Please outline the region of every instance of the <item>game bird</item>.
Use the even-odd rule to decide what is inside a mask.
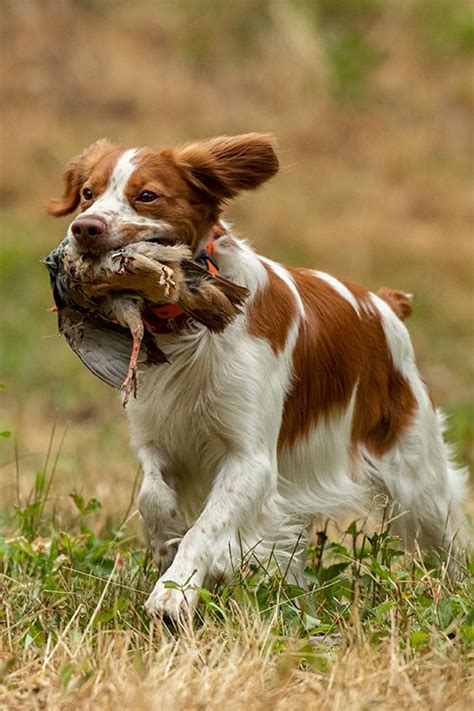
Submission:
[[[218,275],[210,254],[205,250],[193,260],[190,249],[184,245],[162,244],[150,241],[137,242],[109,252],[82,254],[74,253],[67,238],[45,258],[44,262],[49,271],[59,329],[72,349],[95,375],[113,387],[123,389],[125,406],[132,392],[136,396],[138,367],[165,362],[167,358],[157,344],[156,333],[168,333],[180,329],[184,321],[192,319],[204,325],[212,332],[221,332],[238,314],[248,295],[248,290]]]

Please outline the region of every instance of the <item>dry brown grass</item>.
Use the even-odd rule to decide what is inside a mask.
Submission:
[[[99,634],[79,644],[69,641],[50,648],[43,658],[29,662],[27,653],[22,669],[9,675],[9,688],[0,688],[0,702],[11,711],[27,708],[80,709],[181,709],[219,711],[223,709],[265,711],[269,709],[296,711],[303,708],[337,711],[372,709],[425,709],[429,707],[436,711],[468,709],[474,698],[474,689],[462,658],[447,647],[445,653],[429,651],[413,656],[400,652],[395,620],[391,636],[376,650],[354,631],[353,641],[332,652],[333,664],[327,664],[328,651],[314,643],[314,658],[302,667],[298,639],[278,656],[270,652],[271,622],[259,623],[242,614],[239,628],[209,623],[198,631],[182,632],[176,640],[160,628],[152,630],[141,654],[130,654],[131,637],[129,633]],[[60,671],[66,664],[77,665],[69,680],[67,696],[60,680]]]

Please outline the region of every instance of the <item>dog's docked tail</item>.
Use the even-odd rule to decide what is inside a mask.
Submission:
[[[381,287],[376,294],[385,301],[391,308],[400,320],[404,321],[411,316],[413,310],[412,295],[389,287]]]

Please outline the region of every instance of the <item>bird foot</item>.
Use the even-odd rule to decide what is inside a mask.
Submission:
[[[133,338],[133,342],[127,375],[122,387],[124,394],[122,404],[125,409],[131,394],[135,399],[137,396],[137,371],[140,348],[143,337],[144,329],[140,314],[139,321],[133,324],[131,330]]]
[[[122,386],[123,394],[122,406],[125,408],[129,401],[131,394],[136,400],[137,390],[137,376],[136,367],[133,367],[131,363],[128,371],[127,376]]]
[[[161,265],[162,272],[160,276],[159,283],[160,285],[164,286],[164,294],[166,298],[170,295],[171,289],[176,287],[176,283],[173,279],[174,274],[172,269],[165,265]]]

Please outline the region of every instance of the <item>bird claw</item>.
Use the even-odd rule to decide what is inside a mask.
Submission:
[[[125,274],[127,272],[127,268],[134,263],[135,259],[133,255],[124,254],[120,249],[112,254],[112,261],[118,263],[117,273],[121,274]]]
[[[122,387],[124,394],[122,405],[125,408],[129,400],[131,393],[136,400],[137,394],[137,374],[138,360],[144,329],[142,319],[140,314],[139,320],[132,323],[129,320],[129,324],[133,339],[132,349],[130,357],[127,375]]]
[[[131,365],[128,372],[127,376],[122,386],[123,394],[122,406],[125,408],[132,394],[135,400],[136,399],[137,393],[137,375],[136,368]]]
[[[170,295],[171,289],[176,287],[176,283],[173,279],[173,270],[165,265],[161,265],[162,272],[160,276],[159,283],[162,286],[164,286],[164,294],[166,298]]]

